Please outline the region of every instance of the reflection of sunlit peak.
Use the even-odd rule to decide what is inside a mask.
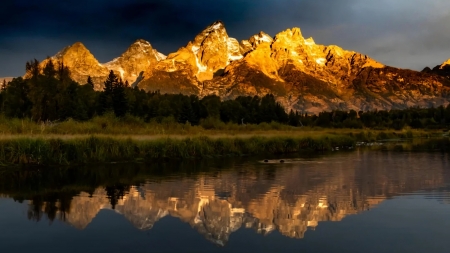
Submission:
[[[129,196],[130,195],[134,198],[139,197],[139,195],[140,195],[137,187],[136,186],[132,186],[129,192]]]
[[[265,227],[266,234],[267,233],[269,233],[273,231],[274,229],[275,231],[275,226],[273,225],[269,225]]]
[[[237,214],[241,214],[245,213],[245,209],[243,208],[231,208],[231,210],[230,210],[232,215]],[[231,204],[230,205],[231,207]]]
[[[179,182],[165,181],[130,187],[123,198],[118,197],[115,207],[117,213],[122,213],[135,227],[148,230],[161,218],[170,215],[188,223],[208,240],[220,245],[226,244],[231,233],[243,227],[255,230],[264,235],[276,230],[285,237],[302,238],[307,229],[313,229],[323,221],[339,221],[350,214],[355,214],[373,207],[391,195],[395,196],[398,184],[405,185],[405,191],[413,191],[425,185],[435,186],[443,183],[440,170],[422,171],[412,171],[406,167],[398,172],[399,178],[392,178],[388,182],[382,181],[383,184],[369,184],[383,188],[379,196],[378,190],[364,187],[359,189],[354,169],[342,165],[331,171],[327,164],[315,163],[316,168],[312,170],[277,170],[276,180],[262,180],[257,172],[247,176],[231,171],[223,171],[220,180],[215,177],[202,176],[180,180]],[[103,186],[91,193],[83,192],[71,198],[70,210],[65,210],[59,202],[54,205],[57,209],[64,213],[64,221],[80,229],[84,229],[93,219],[101,209],[111,209],[111,199]],[[40,203],[39,210],[46,211],[53,205]],[[411,181],[405,176],[416,173]],[[385,167],[385,163],[380,163],[381,168]],[[301,179],[298,183],[297,178]]]
[[[198,184],[197,182],[197,196],[200,198],[207,198],[214,199],[215,195],[215,190],[213,186],[205,184],[203,177]]]
[[[162,218],[168,215],[169,213],[167,210],[159,209],[157,216],[158,219]]]
[[[257,231],[257,233],[266,235],[270,233],[274,230],[277,228],[274,225],[270,224],[269,225],[263,224],[259,224]]]
[[[207,198],[201,198],[199,203],[198,205],[197,214],[201,212],[204,206],[205,206],[210,203],[208,202],[211,201]]]
[[[111,205],[109,203],[107,204],[101,204],[99,208],[100,209],[111,209]]]
[[[318,221],[314,220],[310,221],[307,221],[307,227],[314,227],[318,226]]]
[[[230,213],[232,217],[233,216],[236,214],[241,214],[245,213],[245,209],[243,208],[233,208],[231,203],[228,203],[228,208],[230,209]],[[228,202],[227,200],[226,202]]]
[[[199,214],[198,212],[194,219],[194,223],[197,224],[204,222],[203,221]]]

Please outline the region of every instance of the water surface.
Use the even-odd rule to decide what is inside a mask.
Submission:
[[[0,252],[239,252],[449,252],[450,224],[450,156],[446,153],[355,151],[330,155],[272,158],[267,164],[261,159],[244,158],[151,164],[126,164],[54,169],[32,168],[3,172],[0,176]]]

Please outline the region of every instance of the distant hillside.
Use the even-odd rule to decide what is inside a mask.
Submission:
[[[13,77],[0,77],[0,83],[4,83],[3,82],[5,79],[7,83],[8,82],[12,81]]]

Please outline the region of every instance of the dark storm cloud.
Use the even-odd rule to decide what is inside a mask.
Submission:
[[[449,20],[450,0],[381,0],[377,1],[363,0],[162,0],[91,0],[63,1],[41,0],[5,0],[0,5],[0,76],[22,75],[24,62],[33,58],[42,59],[77,41],[82,41],[101,62],[106,62],[119,55],[135,40],[141,38],[150,41],[155,48],[167,54],[184,45],[206,26],[216,20],[223,20],[226,25],[229,35],[242,40],[262,30],[272,35],[291,27],[301,27],[305,37],[313,36],[319,44],[336,44],[345,48],[365,53],[384,63],[400,67],[419,69],[427,65],[435,65],[450,57],[450,49],[447,45],[450,32]]]

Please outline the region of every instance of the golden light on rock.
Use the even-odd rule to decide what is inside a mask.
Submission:
[[[137,39],[120,57],[101,65],[83,44],[77,43],[64,49],[51,59],[57,62],[62,62],[70,68],[73,79],[81,84],[86,83],[88,75],[92,77],[97,90],[101,90],[109,71],[113,70],[117,75],[131,84],[135,83],[138,87],[148,91],[158,90],[162,93],[179,93],[202,96],[215,94],[224,99],[232,99],[238,96],[263,96],[267,94],[274,94],[279,102],[288,110],[318,114],[323,111],[338,110],[374,110],[399,109],[411,106],[445,106],[449,103],[445,95],[450,93],[449,81],[444,77],[420,72],[389,67],[363,54],[347,50],[335,45],[326,46],[317,44],[313,38],[304,38],[300,29],[296,27],[281,32],[272,37],[262,31],[239,43],[236,39],[229,37],[224,24],[220,20],[207,27],[183,47],[166,57],[151,46],[149,42]],[[441,65],[441,69],[450,64],[450,60]],[[40,66],[45,66],[46,60]]]

